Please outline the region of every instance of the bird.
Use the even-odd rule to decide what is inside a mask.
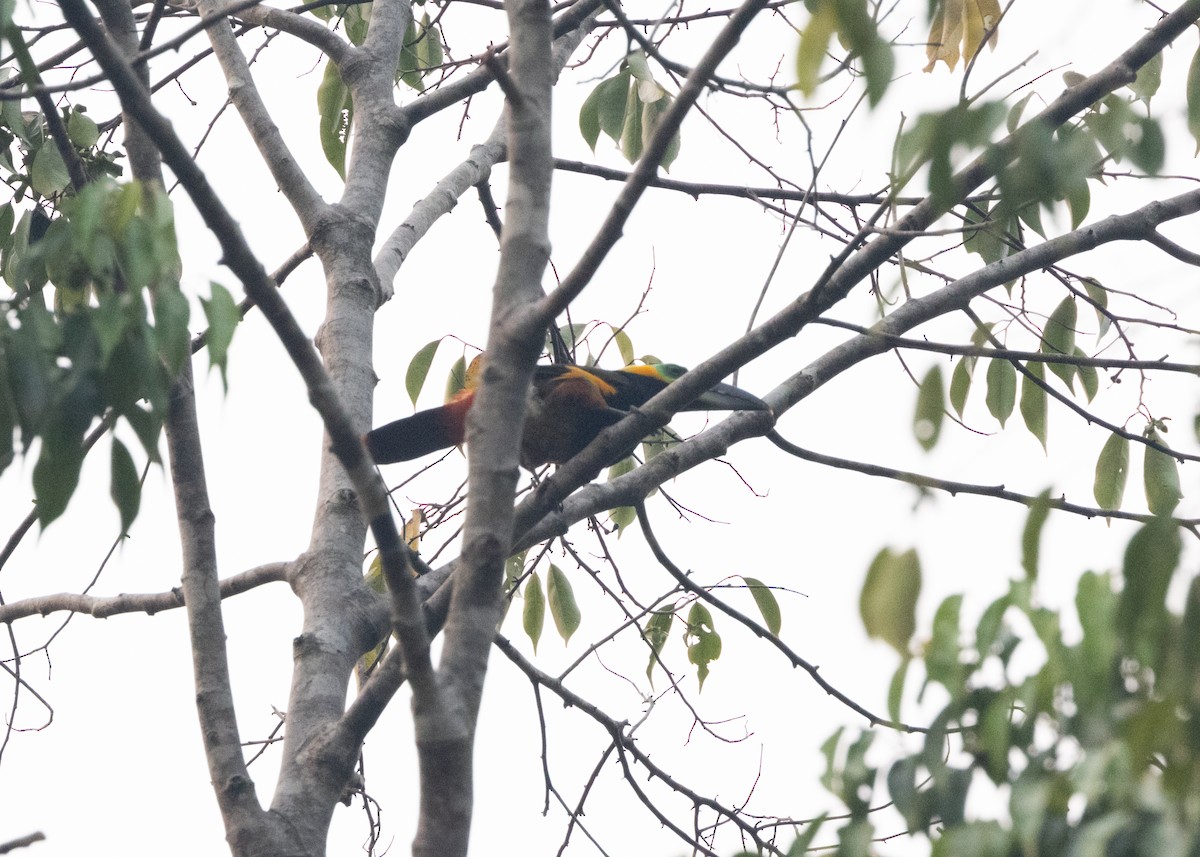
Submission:
[[[672,363],[645,363],[612,370],[567,363],[536,365],[522,437],[520,463],[531,471],[545,464],[563,464],[584,449],[602,430],[620,421],[633,409],[640,406],[688,370]],[[467,416],[472,406],[484,360],[481,354],[470,363],[464,387],[445,404],[381,426],[365,434],[365,444],[378,465],[410,460],[464,443]],[[759,398],[730,384],[719,383],[685,406],[682,410],[769,410],[769,406]],[[611,464],[627,457],[628,451]]]

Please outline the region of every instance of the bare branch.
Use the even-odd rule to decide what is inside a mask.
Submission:
[[[928,733],[928,728],[895,721],[873,713],[837,689],[820,675],[818,667],[798,655],[777,636],[757,622],[716,597],[706,589],[693,582],[690,577],[671,561],[660,544],[650,525],[644,504],[639,502],[635,507],[642,532],[657,561],[676,581],[683,589],[737,621],[761,639],[771,644],[783,654],[793,666],[803,669],[821,689],[851,710],[865,718],[870,726],[882,726],[909,733]]]
[[[830,467],[904,482],[923,489],[941,490],[952,495],[967,494],[990,497],[1014,502],[1027,507],[1043,503],[1050,508],[1090,518],[1115,518],[1146,523],[1156,519],[1154,515],[1102,509],[1068,502],[1064,497],[1044,499],[1008,490],[1004,485],[989,486],[942,479],[921,474],[822,454],[806,449],[788,441],[773,429],[767,436],[775,445],[789,454],[804,460]],[[1173,518],[1180,526],[1195,532],[1200,525],[1200,519]]]
[[[292,154],[261,98],[244,55],[232,31],[226,25],[208,29],[209,39],[227,82],[231,99],[256,146],[280,189],[289,201],[308,234],[315,230],[320,219],[327,216],[327,207]],[[199,0],[197,6],[206,17],[221,14],[221,0]]]
[[[166,592],[150,593],[125,593],[114,596],[94,596],[72,593],[60,593],[25,599],[0,606],[0,623],[9,623],[34,615],[48,616],[52,613],[66,611],[103,618],[130,613],[142,613],[149,615],[185,606],[186,600],[185,592],[181,587]],[[285,581],[292,563],[278,562],[263,565],[219,581],[219,597],[224,599],[246,592],[268,583]]]

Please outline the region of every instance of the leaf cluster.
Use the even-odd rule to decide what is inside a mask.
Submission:
[[[190,353],[189,302],[179,288],[180,268],[172,205],[160,187],[98,180],[59,202],[58,216],[36,236],[37,211],[25,211],[18,221],[12,202],[0,207],[0,272],[11,293],[0,306],[0,467],[11,462],[17,447],[26,452],[40,439],[33,481],[39,519],[44,527],[63,513],[76,488],[85,453],[85,435],[96,419],[123,420],[135,433],[148,460],[158,461],[158,436],[166,412],[170,387]],[[131,453],[118,438],[112,441],[111,482],[123,529],[131,524],[140,503],[140,482]],[[214,327],[208,335],[214,361],[223,368],[225,351],[239,317],[229,293],[214,285],[214,297],[204,305]]]
[[[1182,611],[1174,610],[1166,594],[1179,563],[1182,545],[1178,528],[1172,520],[1159,516],[1136,532],[1126,548],[1121,576],[1088,571],[1079,579],[1074,606],[1083,633],[1072,643],[1063,631],[1060,612],[1037,603],[1038,545],[1047,516],[1046,493],[1031,511],[1022,541],[1024,574],[984,610],[977,622],[964,622],[962,595],[950,596],[936,609],[930,639],[914,651],[915,606],[920,577],[906,570],[916,564],[915,552],[882,554],[871,567],[862,595],[867,632],[884,638],[902,654],[888,703],[897,719],[906,678],[918,664],[925,673],[921,694],[936,686],[948,701],[932,720],[921,748],[894,761],[885,774],[886,790],[910,832],[929,836],[934,855],[1141,854],[1149,841],[1160,854],[1188,854],[1200,847],[1200,822],[1194,797],[1200,788],[1200,687],[1195,680],[1200,661],[1200,580],[1192,579]],[[849,807],[849,819],[839,833],[838,855],[868,855],[873,826],[866,811],[882,799],[879,772],[865,762],[873,733],[847,735],[840,729],[824,746],[828,768],[822,782]],[[987,782],[1009,786],[1005,818],[973,818],[971,799]],[[873,606],[894,595],[891,613]]]

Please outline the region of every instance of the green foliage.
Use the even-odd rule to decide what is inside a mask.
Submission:
[[[609,519],[619,537],[626,528],[636,520],[636,510],[630,506],[613,507],[609,512]],[[611,481],[633,470],[636,463],[631,455],[613,465],[608,469],[607,481]]]
[[[651,650],[646,672],[647,679],[652,680],[652,675],[668,637],[675,618],[673,610],[653,611],[642,633]]]
[[[228,349],[237,326],[240,322],[241,315],[237,305],[229,291],[219,284],[214,282],[210,284],[211,296],[208,300],[201,297],[201,303],[208,323],[207,340],[210,365],[218,368],[226,388],[228,388],[227,371]]]
[[[1120,435],[1109,434],[1096,463],[1093,493],[1099,508],[1109,511],[1118,510],[1121,506],[1127,480],[1129,459],[1129,439]]]
[[[1063,299],[1051,314],[1043,330],[1041,352],[1051,355],[1073,355],[1076,347],[1075,343],[1077,316],[1077,304],[1071,296]],[[1075,365],[1058,362],[1050,362],[1050,371],[1060,378],[1067,387],[1073,390],[1073,382],[1076,372]]]
[[[1152,514],[1164,516],[1171,514],[1183,496],[1180,483],[1177,461],[1174,457],[1152,446],[1145,446],[1143,465],[1144,485],[1147,506]],[[1145,437],[1154,444],[1165,445],[1165,440],[1159,430],[1166,432],[1166,425],[1157,419],[1146,428]]]
[[[928,186],[936,203],[947,205],[957,200],[957,192],[953,181],[954,165],[951,158],[961,150],[977,150],[989,143],[993,133],[1003,121],[1006,113],[1003,103],[985,102],[976,104],[959,104],[943,112],[922,114],[900,138],[897,149],[898,187],[902,187],[922,165],[929,165]]]
[[[952,375],[949,393],[949,400],[957,415],[962,418],[970,388],[976,357],[963,357],[956,363]]]
[[[423,387],[433,360],[442,340],[439,338],[428,343],[418,350],[411,360],[407,368],[405,378],[405,388],[414,406]]]
[[[360,689],[381,658],[385,655],[390,644],[390,636],[385,636],[379,643],[361,657],[355,666],[355,675],[357,685]],[[368,570],[364,576],[364,582],[371,591],[380,596],[387,594],[387,586],[383,572],[381,555],[377,550],[372,557]]]
[[[1150,116],[1136,112],[1133,106],[1134,97],[1123,97],[1115,92],[1100,101],[1084,118],[1084,125],[1094,134],[1095,138],[1113,160],[1119,164],[1127,158],[1136,167],[1150,174],[1157,173],[1161,168],[1165,155],[1165,138],[1159,123]]]
[[[1049,515],[1049,506],[1050,490],[1046,489],[1032,502],[1026,524],[1023,531],[1021,544],[1022,550],[1022,567],[1027,578],[1032,581],[1037,579],[1039,568],[1040,544],[1042,531]]]
[[[324,155],[340,176],[345,180],[345,157],[353,115],[353,103],[349,89],[344,83],[337,65],[331,60],[326,60],[322,81],[317,90],[317,103],[319,118],[319,137]]]
[[[1195,680],[1200,654],[1200,579],[1192,579],[1182,612],[1176,612],[1167,596],[1183,547],[1177,525],[1162,516],[1136,531],[1125,552],[1120,587],[1111,575],[1088,572],[1080,577],[1074,604],[1081,632],[1072,643],[1061,633],[1058,611],[1038,605],[1032,584],[1037,572],[1037,543],[1046,518],[1047,491],[1032,508],[1023,539],[1025,575],[986,608],[978,621],[964,620],[962,596],[946,598],[935,616],[931,640],[920,659],[928,684],[941,686],[949,700],[932,720],[922,747],[898,757],[886,771],[887,792],[912,834],[929,836],[933,855],[1087,854],[1195,854],[1200,844],[1194,796],[1200,792],[1200,691]],[[868,853],[858,845],[878,776],[865,759],[872,732],[855,737],[839,729],[822,748],[828,764],[822,781],[848,808],[837,853]],[[1005,817],[995,819],[993,799],[974,801],[983,779],[1009,785]],[[988,805],[987,819],[973,818],[973,807]],[[1010,668],[1018,651],[1022,652],[1020,669]]]
[[[524,605],[522,613],[522,626],[526,634],[531,640],[535,654],[544,626],[546,604],[540,577],[537,572],[533,572],[529,577],[524,590]]]
[[[1043,385],[1045,376],[1043,364],[1033,360],[1024,365],[1027,374],[1023,375],[1021,380],[1020,413],[1027,428],[1041,444],[1045,451],[1047,447],[1047,397]]]
[[[836,34],[842,47],[850,53],[848,59],[857,61],[865,80],[867,97],[871,106],[877,105],[891,82],[894,66],[894,59],[891,46],[880,34],[866,0],[805,0],[811,16],[801,34],[796,63],[797,87],[806,96],[812,96],[820,82],[820,69],[829,50],[832,38]]]
[[[986,376],[987,384],[986,404],[990,414],[997,419],[1002,428],[1013,412],[1016,400],[1017,383],[1016,370],[1011,362],[1004,358],[991,358],[989,362]]]
[[[556,627],[565,645],[581,623],[581,613],[577,603],[569,580],[563,571],[556,565],[552,563],[550,567],[547,590],[549,606]]]
[[[689,662],[697,666],[697,678],[701,690],[709,672],[709,664],[720,658],[722,647],[721,636],[716,632],[712,614],[700,601],[693,603],[688,614],[684,640],[687,647]]]
[[[1066,202],[1071,216],[1072,228],[1077,227],[1087,215],[1091,203],[1087,181],[1097,170],[1102,160],[1095,136],[1084,126],[1066,124],[1052,130],[1041,123],[1030,123],[1013,137],[1014,146],[1011,154],[995,148],[988,151],[995,172],[1001,201],[995,206],[994,217],[1005,218],[1014,215],[1040,235],[1045,235],[1040,213],[1042,209],[1053,210],[1057,203]]]
[[[444,58],[441,34],[437,26],[433,24],[427,11],[422,16],[419,25],[414,19],[410,19],[406,32],[397,68],[396,79],[418,91],[424,91],[424,80],[431,70],[441,66]]]
[[[926,374],[919,387],[913,425],[914,436],[924,450],[929,451],[937,444],[945,413],[945,388],[940,365],[934,365]]]
[[[919,559],[915,550],[898,553],[889,548],[883,548],[869,566],[860,599],[860,613],[869,636],[883,640],[903,655],[907,649],[916,627],[915,609],[921,586],[921,572]]]
[[[111,472],[110,495],[119,512],[122,532],[127,532],[138,512],[141,498],[141,481],[132,456],[125,445],[114,437],[111,448]]]
[[[0,242],[0,266],[11,292],[0,315],[0,466],[13,460],[15,433],[26,450],[37,437],[42,441],[33,477],[39,519],[44,527],[63,513],[77,486],[84,454],[83,439],[95,419],[107,414],[130,424],[150,460],[158,460],[158,433],[167,408],[168,391],[190,350],[188,301],[178,289],[180,268],[171,203],[160,189],[133,183],[121,185],[105,180],[88,183],[77,195],[60,200],[58,215],[39,240],[32,240],[28,213]],[[125,530],[132,523],[140,504],[140,481],[131,452],[118,442],[112,447],[111,492]],[[10,225],[14,217],[10,206],[0,218],[0,224]]]
[[[654,78],[642,51],[635,51],[628,55],[619,72],[596,86],[581,107],[579,121],[581,134],[594,152],[601,131],[615,141],[628,162],[636,163],[656,130],[660,120],[675,100]],[[659,165],[667,172],[680,150],[680,133],[676,131]]]
[[[769,588],[761,581],[755,578],[743,576],[743,580],[751,593],[768,629],[771,634],[778,635],[781,629],[782,621],[781,611],[777,600]]]

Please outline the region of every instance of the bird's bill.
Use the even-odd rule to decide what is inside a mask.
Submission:
[[[699,397],[688,406],[687,410],[725,410],[729,411],[746,410],[769,410],[769,406],[759,398],[735,386],[724,383],[719,383]]]

